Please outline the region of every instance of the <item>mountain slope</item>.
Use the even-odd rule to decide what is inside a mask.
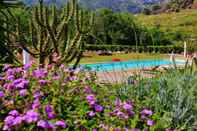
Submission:
[[[123,11],[127,12],[131,12],[136,13],[141,11],[144,7],[146,5],[158,3],[161,3],[167,0],[79,0],[80,4],[84,7],[95,10],[101,8],[109,8],[116,12]],[[66,3],[67,0],[45,0],[43,1],[47,4],[51,4],[53,2],[51,1],[56,1],[56,3],[59,7],[60,6]],[[32,5],[34,4],[38,1],[36,0],[23,0],[25,4]]]
[[[192,9],[190,10],[181,10],[180,12],[176,13],[164,13],[156,15],[148,15],[150,16],[139,14],[141,15],[137,15],[138,22],[145,26],[152,27],[154,27],[159,26],[162,31],[170,33],[181,33],[191,38],[196,40],[195,42],[197,42],[197,10],[196,9]],[[195,43],[196,45],[197,47],[197,43]]]

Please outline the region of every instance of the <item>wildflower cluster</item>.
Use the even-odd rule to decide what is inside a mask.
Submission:
[[[104,130],[108,130],[119,131],[124,130],[128,131],[132,130],[136,131],[154,129],[157,124],[157,120],[153,116],[154,114],[152,110],[148,108],[140,108],[144,106],[134,104],[134,101],[126,99],[121,100],[116,96],[112,94],[112,97],[108,95],[109,91],[103,92],[98,89],[102,89],[99,84],[96,83],[95,76],[87,72],[82,68],[78,68],[74,70],[66,67],[62,65],[58,67],[53,65],[49,65],[45,68],[38,68],[31,63],[20,67],[13,68],[9,65],[5,65],[3,72],[0,76],[0,116],[1,114],[0,123],[0,130],[5,130],[5,131],[29,129],[36,130],[65,130],[63,129],[72,130],[87,130],[91,129],[95,131]],[[172,130],[171,128],[167,128],[166,131]],[[103,95],[107,93],[107,97]],[[116,98],[116,100],[112,98]]]

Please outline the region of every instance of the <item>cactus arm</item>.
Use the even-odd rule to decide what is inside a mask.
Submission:
[[[78,52],[76,51],[80,45],[81,39],[82,38],[79,33],[75,36],[75,37],[73,41],[72,40],[70,45],[67,49],[66,51],[65,49],[64,55],[62,59],[62,63],[64,61],[65,62],[69,62],[74,59],[72,58],[75,56],[72,56]]]
[[[46,29],[47,29],[53,43],[55,50],[55,52],[58,52],[58,47],[57,42],[54,31],[52,29],[49,23],[48,9],[46,9],[45,15],[46,25]]]
[[[29,24],[29,31],[31,36],[31,40],[32,44],[36,51],[38,51],[37,44],[36,45],[37,41],[35,41],[34,36],[34,29],[33,31],[34,27],[32,21],[30,21]]]
[[[40,14],[38,10],[38,7],[35,7],[34,12],[33,10],[33,14],[36,24],[40,24],[38,25],[45,27],[45,24],[40,20],[39,16]]]
[[[52,8],[52,22],[51,26],[53,31],[54,31],[55,34],[57,34],[56,27],[57,23],[58,25],[57,20],[57,15],[56,11],[57,13],[56,7],[53,3]]]

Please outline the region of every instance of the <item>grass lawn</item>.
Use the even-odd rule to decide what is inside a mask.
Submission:
[[[94,53],[90,54],[85,54],[83,58],[82,58],[80,63],[82,64],[93,63],[108,62],[112,61],[115,58],[120,59],[122,61],[134,60],[145,59],[156,59],[169,58],[168,55],[164,54],[157,54],[141,53],[137,53],[121,54],[114,54],[111,56],[100,56],[96,54],[92,54]]]

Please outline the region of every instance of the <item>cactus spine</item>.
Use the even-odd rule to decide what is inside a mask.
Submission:
[[[55,5],[51,5],[53,6],[51,8],[44,6],[43,1],[44,0],[39,0],[39,6],[35,7],[33,11],[33,16],[31,21],[30,22],[30,26],[31,42],[33,49],[31,49],[27,48],[23,42],[21,42],[24,49],[27,50],[30,54],[36,58],[39,58],[39,63],[41,64],[45,64],[47,59],[49,59],[49,63],[52,62],[51,59],[52,54],[55,53],[59,56],[59,61],[58,59],[57,64],[64,63],[69,63],[75,60],[76,60],[76,64],[77,64],[82,54],[82,50],[83,46],[85,43],[85,38],[88,34],[89,33],[94,22],[93,15],[91,15],[91,19],[87,21],[84,20],[84,11],[79,9],[78,5],[76,0],[70,0],[67,5],[61,12],[57,9]],[[24,41],[24,38],[20,40]],[[22,34],[18,35],[21,36]]]

